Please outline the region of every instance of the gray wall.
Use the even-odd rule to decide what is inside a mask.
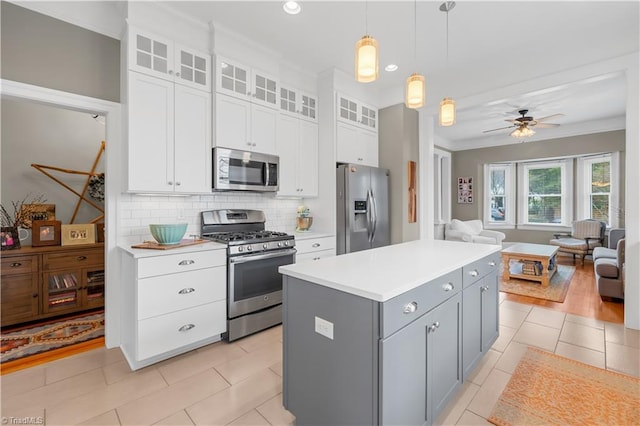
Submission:
[[[419,225],[420,212],[417,213],[417,221],[413,223],[408,223],[408,161],[416,161],[416,188],[419,195],[420,172],[424,170],[419,163],[418,146],[418,112],[407,108],[403,103],[379,110],[379,167],[390,169],[390,200],[391,240],[392,244],[419,239],[420,233]]]
[[[47,204],[56,204],[56,219],[67,225],[70,222],[78,197],[31,166],[32,163],[80,171],[90,171],[105,135],[105,126],[96,121],[90,114],[73,111],[23,101],[1,100],[1,118],[2,122],[1,137],[1,204],[12,214],[11,201],[20,201],[27,197],[31,200],[34,196],[43,195]],[[71,174],[48,170],[48,172],[81,194],[87,177],[85,175]],[[73,223],[86,223],[100,215],[99,211],[83,202]],[[104,172],[104,153],[97,166],[97,172]],[[22,243],[30,244],[30,238]],[[104,204],[96,202],[100,207]]]
[[[120,41],[32,11],[2,0],[1,7],[1,78],[116,102],[120,101]]]
[[[620,186],[620,207],[624,208],[625,178],[625,134],[623,130],[534,142],[514,144],[494,147],[452,152],[452,218],[465,220],[482,218],[483,206],[483,164],[508,161],[520,161],[532,159],[555,158],[565,156],[583,155],[606,152],[621,151],[619,172]],[[519,230],[503,230],[507,236],[505,241],[518,241],[534,243],[547,243],[552,236],[552,232]],[[457,188],[456,179],[462,176],[474,177],[475,183],[475,199],[473,204],[457,204]]]

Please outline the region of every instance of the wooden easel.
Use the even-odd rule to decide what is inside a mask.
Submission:
[[[65,169],[57,167],[38,164],[32,164],[30,165],[79,197],[77,202],[71,219],[69,223],[73,224],[82,201],[84,201],[102,213],[102,214],[88,222],[91,223],[96,223],[103,219],[104,219],[104,209],[86,197],[85,195],[89,185],[91,177],[96,175],[95,171],[99,161],[105,149],[105,141],[101,141],[101,145],[95,159],[91,169],[89,172],[75,170]],[[86,175],[87,177],[81,194],[75,190],[45,170],[45,169],[57,171],[70,174],[75,174]]]

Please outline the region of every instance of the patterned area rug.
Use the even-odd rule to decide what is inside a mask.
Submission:
[[[86,341],[104,336],[104,312],[94,313],[88,315],[75,317],[45,324],[39,324],[15,331],[2,333],[0,362],[3,363],[36,354]]]
[[[514,425],[640,425],[640,379],[599,368],[530,347],[525,353],[488,419],[492,423],[500,426]]]
[[[557,265],[557,271],[551,279],[548,287],[543,288],[540,282],[531,281],[519,279],[512,279],[505,281],[501,279],[500,286],[500,291],[541,299],[563,303],[567,293],[576,267],[569,265]]]

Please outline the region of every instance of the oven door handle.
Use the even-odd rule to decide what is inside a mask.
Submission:
[[[273,253],[265,254],[251,254],[229,258],[229,263],[242,263],[278,257],[282,257],[294,254],[298,251],[294,248],[290,249],[284,250],[279,250]]]

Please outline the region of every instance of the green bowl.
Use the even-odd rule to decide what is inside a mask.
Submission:
[[[187,229],[187,223],[181,223],[177,224],[149,224],[150,231],[154,239],[161,245],[172,245],[179,244]]]

